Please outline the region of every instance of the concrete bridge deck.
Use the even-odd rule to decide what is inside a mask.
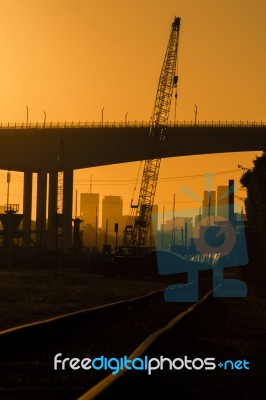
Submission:
[[[64,253],[68,254],[72,245],[73,174],[74,169],[128,162],[141,160],[145,158],[145,146],[149,131],[149,123],[136,123],[130,124],[105,123],[65,124],[28,124],[0,125],[0,169],[24,172],[23,222],[24,238],[24,246],[28,247],[30,243],[31,231],[32,185],[32,174],[37,171],[36,242],[41,244],[41,240],[44,226],[46,230],[47,179],[49,174],[48,205],[48,247],[53,250],[56,244],[57,216],[58,171],[64,171],[63,182],[62,244]],[[259,122],[225,122],[198,123],[188,122],[168,125],[163,157],[170,157],[203,154],[263,150],[266,145],[266,124]]]
[[[149,130],[149,124],[142,122],[129,123],[131,124],[113,123],[79,123],[73,124],[59,123],[49,124],[9,125],[0,127],[0,169],[9,169],[14,171],[48,172],[67,169],[71,170],[96,166],[142,160],[145,156],[145,145]],[[266,144],[266,124],[261,122],[248,122],[230,122],[200,122],[195,126],[193,122],[185,122],[168,125],[163,157],[170,157],[203,154],[261,150]]]

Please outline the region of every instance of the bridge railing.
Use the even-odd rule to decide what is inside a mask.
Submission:
[[[85,128],[123,128],[127,127],[131,128],[138,127],[150,127],[150,121],[130,121],[126,122],[122,121],[114,121],[94,122],[96,121],[88,122],[89,121],[81,122],[61,122],[31,122],[27,123],[23,122],[19,123],[0,123],[0,130],[2,129],[6,130],[7,129],[27,129],[25,130],[34,129],[54,129]],[[167,125],[169,127],[239,127],[266,127],[266,122],[260,121],[206,121],[190,121],[181,120],[177,121],[169,121]]]

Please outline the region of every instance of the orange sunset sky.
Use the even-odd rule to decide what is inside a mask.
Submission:
[[[152,111],[160,72],[173,20],[176,15],[181,18],[180,39],[178,55],[178,90],[177,121],[194,120],[194,103],[198,108],[198,121],[266,121],[266,84],[265,80],[266,62],[265,48],[266,26],[265,22],[266,4],[265,0],[133,0],[13,0],[1,1],[1,15],[0,34],[1,42],[0,87],[0,119],[3,123],[12,122],[25,122],[27,107],[29,122],[43,122],[45,113],[47,123],[61,121],[100,121],[103,115],[104,121],[149,121]],[[198,208],[201,204],[199,200],[183,193],[184,186],[188,186],[200,199],[206,186],[204,174],[213,173],[213,190],[218,185],[226,185],[231,178],[238,182],[242,172],[236,165],[250,167],[257,152],[207,155],[164,159],[162,163],[155,202],[161,212],[164,205],[171,210],[174,192],[176,196],[176,208]],[[89,192],[92,174],[92,191],[105,195],[121,195],[124,201],[124,212],[128,213],[139,163],[126,164],[75,171],[74,192]],[[9,202],[22,204],[23,174],[12,171]],[[0,171],[0,204],[6,203],[6,171]],[[34,199],[36,196],[36,175],[34,175]],[[237,196],[243,197],[245,192],[238,190]],[[174,106],[169,119],[174,120]]]

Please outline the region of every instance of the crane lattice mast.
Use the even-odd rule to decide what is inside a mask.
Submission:
[[[152,115],[146,156],[140,190],[138,202],[135,206],[131,204],[131,207],[135,209],[135,213],[132,214],[124,231],[124,245],[142,246],[145,245],[151,219],[154,200],[163,150],[166,134],[166,128],[170,110],[173,91],[177,85],[178,77],[176,74],[177,66],[177,54],[179,38],[180,21],[180,17],[175,17],[172,27],[168,44],[160,76],[157,91],[155,103]]]

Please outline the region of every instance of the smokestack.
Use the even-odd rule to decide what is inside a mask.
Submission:
[[[232,224],[234,221],[234,180],[229,180],[229,210],[228,217],[229,215],[229,220]]]

